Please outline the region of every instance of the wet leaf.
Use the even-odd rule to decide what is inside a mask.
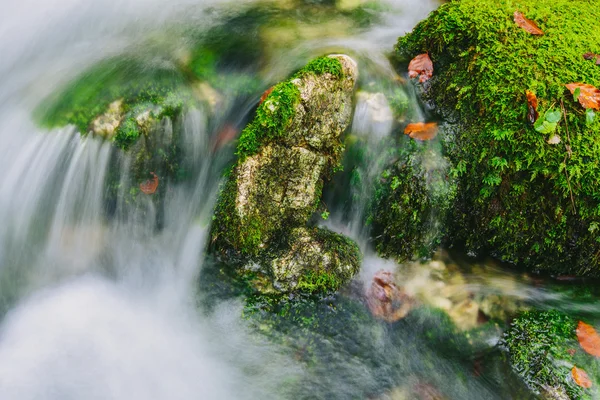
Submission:
[[[427,53],[421,54],[413,58],[410,62],[408,68],[410,78],[419,78],[419,82],[423,83],[431,78],[433,74],[433,65],[432,61]]]
[[[538,105],[538,101],[536,95],[532,92],[528,90],[527,89],[526,93],[528,105],[528,112],[527,116],[528,120],[533,125],[538,118],[539,116],[537,109]]]
[[[594,327],[579,320],[578,326],[576,330],[577,337],[580,345],[587,353],[600,358],[600,337],[596,331]]]
[[[544,33],[537,25],[534,21],[530,20],[524,16],[521,12],[515,10],[514,15],[514,20],[517,25],[529,33],[535,35],[543,35]]]
[[[587,60],[592,60],[594,61],[596,65],[600,66],[600,55],[592,53],[593,52],[588,52],[584,54],[583,53],[583,58]]]
[[[153,172],[151,172],[151,175],[153,175],[153,178],[148,180],[144,182],[139,185],[141,191],[145,194],[151,194],[155,193],[158,187],[159,181],[159,179],[157,175]]]
[[[587,374],[584,370],[579,368],[575,366],[574,365],[571,371],[571,372],[573,379],[577,385],[578,385],[584,388],[591,388],[592,386],[592,382]]]
[[[436,137],[438,129],[438,125],[434,122],[428,123],[419,122],[417,123],[411,123],[406,126],[404,133],[410,136],[411,138],[419,140],[431,140]]]
[[[589,108],[596,109],[596,110],[600,109],[600,92],[597,88],[592,85],[581,83],[572,83],[565,85],[584,108],[588,109]],[[575,97],[575,95],[579,88],[579,95]]]

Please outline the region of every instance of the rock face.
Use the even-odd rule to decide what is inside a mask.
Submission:
[[[600,197],[598,193],[600,145],[600,123],[587,119],[585,111],[564,86],[575,81],[600,87],[600,67],[582,57],[589,49],[600,47],[600,40],[593,25],[600,17],[600,8],[585,0],[528,0],[519,3],[519,10],[535,21],[545,33],[540,36],[530,35],[514,22],[515,3],[503,0],[461,0],[443,4],[408,35],[399,39],[395,54],[406,63],[415,56],[427,52],[434,63],[435,74],[423,87],[425,99],[435,106],[437,112],[454,123],[458,131],[445,141],[445,152],[452,165],[448,174],[458,179],[457,195],[447,221],[449,242],[476,254],[486,253],[530,269],[580,275],[600,275],[600,243],[597,236],[600,223]],[[527,90],[537,96],[539,117],[536,125],[528,121]],[[546,120],[550,114],[562,116],[554,125]],[[553,135],[558,135],[561,140],[559,144]]]
[[[324,292],[335,290],[358,270],[360,254],[356,245],[348,239],[329,231],[305,227],[319,204],[323,182],[338,168],[343,148],[340,138],[349,122],[352,111],[352,93],[358,73],[356,63],[344,54],[315,59],[287,81],[276,85],[259,107],[255,119],[243,130],[238,146],[239,161],[230,172],[217,205],[211,234],[213,250],[227,261],[243,265],[254,263],[260,266],[260,275],[268,277],[272,287],[261,290]]]

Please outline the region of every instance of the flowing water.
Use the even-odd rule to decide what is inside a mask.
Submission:
[[[399,266],[372,255],[363,216],[376,180],[389,158],[386,149],[396,132],[391,112],[380,94],[400,90],[409,106],[404,117],[419,121],[426,118],[408,84],[403,84],[385,57],[397,39],[438,5],[434,0],[393,0],[355,15],[328,5],[324,12],[314,12],[321,2],[255,4],[250,1],[227,3],[221,0],[97,0],[25,0],[4,5],[0,21],[0,302],[0,400],[137,399],[242,399],[317,398],[466,399],[521,398],[495,348],[500,330],[483,330],[475,352],[463,355],[449,332],[427,342],[427,332],[437,331],[430,315],[416,312],[394,326],[369,319],[366,306],[359,300],[376,272],[382,269],[395,272],[407,292],[419,302],[446,310],[461,330],[479,328],[481,311],[504,320],[526,306],[557,307],[595,317],[595,302],[575,302],[572,293],[496,266],[493,262],[478,262],[439,250],[434,261]],[[362,148],[359,186],[346,185],[341,177],[332,189],[331,217],[325,224],[356,239],[366,254],[362,269],[346,300],[364,319],[329,313],[322,320],[323,329],[309,340],[292,325],[283,337],[257,333],[256,324],[244,317],[242,299],[234,297],[210,302],[212,307],[205,307],[212,275],[203,273],[208,230],[222,172],[233,157],[233,146],[218,135],[228,123],[240,131],[263,91],[314,56],[333,51],[349,53],[359,61],[361,75],[352,129],[347,163],[353,164],[352,148]],[[41,101],[95,63],[124,52],[142,53],[145,60],[175,62],[190,36],[222,24],[230,35],[246,36],[245,29],[258,29],[267,44],[256,72],[262,76],[257,89],[241,90],[239,85],[221,88],[225,97],[219,108],[202,107],[188,111],[177,128],[167,121],[161,127],[166,133],[179,128],[185,145],[183,155],[190,178],[180,183],[167,183],[163,210],[147,199],[132,208],[122,190],[109,202],[105,184],[116,169],[123,183],[134,159],[107,142],[91,136],[82,137],[73,127],[49,130],[38,127],[32,114]],[[434,168],[446,168],[439,149],[434,146],[422,162]],[[247,62],[233,57],[224,69]]]

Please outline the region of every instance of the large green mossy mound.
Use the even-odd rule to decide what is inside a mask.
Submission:
[[[550,311],[542,312],[533,311],[524,313],[515,319],[502,338],[501,346],[507,353],[509,361],[515,373],[535,392],[549,399],[589,399],[596,398],[597,394],[596,383],[600,372],[598,362],[591,356],[585,353],[578,344],[576,335],[577,321],[569,316],[557,311]],[[576,384],[573,379],[571,369],[575,366],[586,371],[593,383],[591,389],[586,389]]]
[[[565,273],[600,275],[600,245],[598,235],[600,219],[600,117],[590,122],[585,109],[575,101],[564,85],[576,81],[600,87],[600,67],[582,57],[585,52],[600,53],[600,9],[596,2],[581,0],[461,0],[444,4],[416,27],[412,33],[399,39],[396,49],[399,60],[406,62],[418,54],[428,52],[434,63],[434,77],[425,86],[425,97],[434,104],[438,111],[459,125],[459,132],[449,140],[446,150],[454,166],[452,173],[459,177],[458,201],[451,217],[450,240],[475,252],[490,252],[502,259],[536,269]],[[537,130],[527,120],[526,90],[536,93],[539,102],[540,124],[549,109],[559,119],[554,132]],[[513,14],[517,9],[535,21],[544,32],[541,36],[531,35],[514,23]],[[547,143],[554,133],[560,137],[561,144]]]

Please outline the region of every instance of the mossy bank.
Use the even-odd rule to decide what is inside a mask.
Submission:
[[[396,48],[398,65],[404,67],[413,56],[427,52],[434,63],[434,77],[422,86],[425,99],[433,105],[438,113],[458,126],[457,132],[445,140],[445,151],[453,166],[449,174],[458,178],[457,199],[449,216],[449,241],[475,253],[490,253],[504,260],[537,270],[586,275],[600,275],[600,242],[598,235],[600,220],[600,120],[575,101],[565,85],[576,81],[600,87],[600,67],[582,57],[586,52],[600,53],[600,37],[597,26],[600,16],[600,7],[594,2],[582,0],[461,0],[443,4],[408,35],[399,39]],[[536,22],[545,34],[532,36],[513,21],[513,13],[518,10]],[[538,101],[539,119],[535,125],[528,121],[526,90],[536,94]]]

